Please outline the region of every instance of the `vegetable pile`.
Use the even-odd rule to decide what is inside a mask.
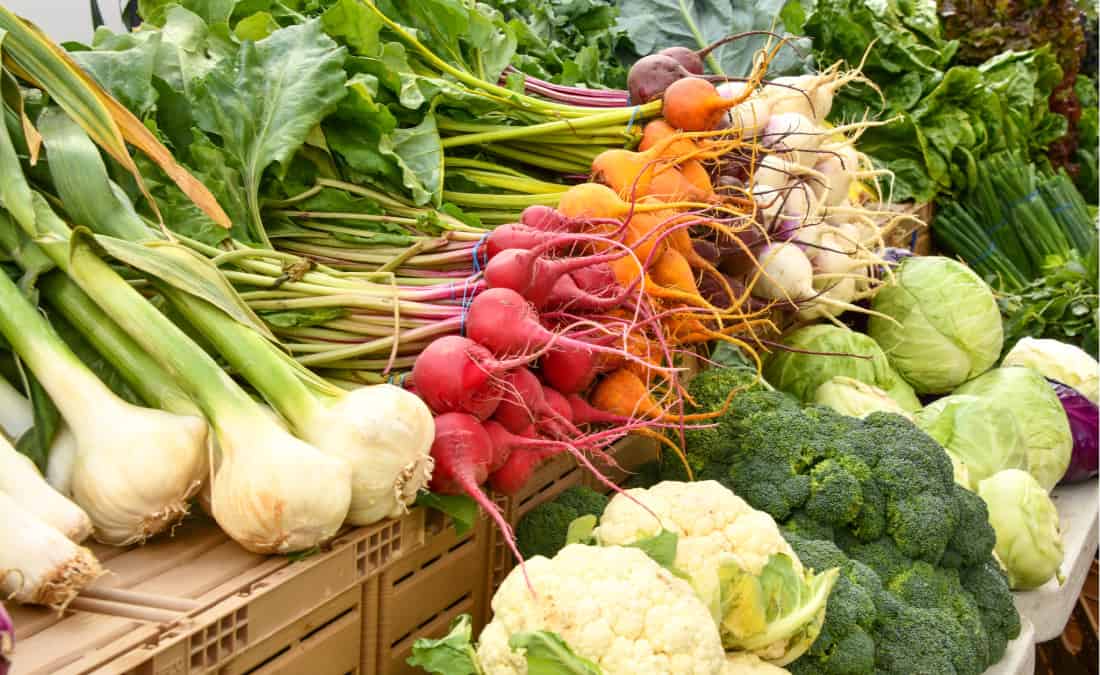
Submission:
[[[371,525],[420,505],[485,512],[519,563],[493,595],[491,621],[478,637],[465,616],[444,637],[418,639],[408,663],[436,673],[766,673],[979,675],[1001,659],[1022,625],[1011,593],[1063,583],[1065,551],[1055,498],[1058,485],[1095,478],[1098,470],[1097,223],[1085,177],[1095,174],[1096,82],[1078,74],[1080,31],[1069,12],[1041,25],[1065,43],[1001,32],[1004,16],[1053,17],[1045,11],[924,0],[879,6],[855,0],[754,4],[529,0],[311,0],[304,2],[140,2],[141,28],[59,46],[0,6],[4,122],[0,133],[0,533],[0,589],[12,601],[62,608],[105,571],[83,542],[141,546],[201,508],[240,546],[260,554],[299,554],[323,548],[344,526]],[[511,522],[512,503],[543,500],[538,467],[564,456],[591,475]],[[632,433],[653,439],[661,455],[620,485],[600,471],[616,467],[614,445]],[[897,242],[925,224],[910,213],[936,201],[931,239],[944,255],[917,255]],[[6,665],[10,626],[0,624],[0,665]],[[989,29],[963,36],[967,16]]]
[[[577,520],[571,529],[570,543],[546,557],[531,558],[524,572],[517,568],[505,579],[492,599],[494,618],[483,630],[475,652],[468,624],[459,619],[446,639],[417,641],[410,663],[427,667],[430,672],[526,673],[547,658],[572,672],[698,673],[702,675],[732,672],[783,673],[781,667],[805,653],[819,633],[825,614],[825,603],[837,578],[837,568],[814,574],[806,570],[769,515],[756,510],[715,481],[667,482],[615,496],[597,522],[593,514]],[[557,645],[554,656],[545,653],[549,645]],[[524,581],[538,590],[533,596]]]
[[[942,448],[905,418],[887,413],[873,413],[861,421],[821,407],[804,407],[783,393],[755,389],[736,398],[716,428],[690,432],[689,459],[698,476],[722,482],[753,506],[774,517],[804,565],[814,570],[841,569],[837,585],[829,600],[822,632],[807,654],[789,667],[793,673],[909,673],[916,662],[928,673],[980,673],[1000,659],[1006,645],[1020,630],[1006,579],[991,555],[996,540],[983,499],[954,482],[952,465]],[[688,386],[703,410],[717,405],[713,392],[722,389],[723,370],[703,372]],[[676,476],[683,469],[666,462],[666,476]]]

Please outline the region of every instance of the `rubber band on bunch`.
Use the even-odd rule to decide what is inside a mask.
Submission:
[[[626,133],[630,133],[635,123],[636,118],[641,106],[633,106],[630,117],[627,124],[626,129]],[[629,96],[628,98],[628,105],[629,103]]]
[[[476,282],[474,281],[482,272],[482,268],[479,257],[479,250],[482,245],[487,239],[490,233],[486,232],[475,244],[472,250],[472,262],[473,274],[465,279],[462,286],[460,324],[460,335],[465,337],[466,333],[466,317],[475,295]]]

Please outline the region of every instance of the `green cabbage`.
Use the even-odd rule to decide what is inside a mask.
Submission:
[[[1006,410],[1019,427],[1027,455],[1027,470],[1048,492],[1061,479],[1069,465],[1073,444],[1072,434],[1066,413],[1055,391],[1038,371],[1022,366],[997,368],[959,388],[956,393],[978,396],[994,400]]]
[[[1026,337],[1018,341],[1002,360],[1002,366],[1025,366],[1033,368],[1045,376],[1075,389],[1095,404],[1100,404],[1100,363],[1089,354],[1077,346],[1051,339],[1038,339]]]
[[[987,505],[990,523],[996,532],[995,554],[1006,571],[1010,586],[1015,590],[1029,590],[1039,587],[1058,574],[1061,582],[1059,569],[1064,557],[1057,510],[1043,487],[1028,472],[1010,469],[997,473],[978,483],[978,493]]]
[[[844,376],[835,376],[817,387],[814,398],[814,403],[827,406],[847,416],[862,418],[874,412],[887,412],[901,415],[908,418],[912,417],[887,392],[875,386]]]
[[[1003,469],[1028,470],[1027,454],[1021,432],[1010,411],[990,399],[966,395],[953,395],[938,400],[915,414],[916,425],[943,446],[953,458],[965,467],[966,487],[974,491],[978,482]]]
[[[887,355],[894,369],[920,394],[946,393],[991,368],[1001,353],[1003,338],[1001,318],[992,290],[971,270],[960,263],[944,257],[912,257],[904,260],[896,271],[894,283],[886,285],[878,292],[873,302],[873,310],[891,319],[871,315],[869,333]]]
[[[786,336],[783,342],[785,346],[805,352],[818,352],[813,354],[779,350],[771,356],[765,366],[764,378],[776,388],[795,396],[805,403],[813,403],[819,387],[837,375],[847,377],[882,389],[905,411],[916,411],[921,407],[911,387],[892,369],[886,356],[875,341],[861,333],[828,324],[817,324],[798,329]]]

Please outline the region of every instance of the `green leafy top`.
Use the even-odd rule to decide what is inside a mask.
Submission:
[[[443,675],[485,675],[478,661],[473,639],[470,615],[461,615],[453,621],[447,634],[440,639],[420,638],[413,644],[412,655],[406,660],[409,665],[422,668],[425,672]],[[602,675],[602,669],[594,663],[576,654],[558,634],[547,631],[531,631],[512,634],[508,644],[515,651],[523,650],[529,675]]]
[[[516,37],[516,51],[512,58],[512,65],[527,74],[560,84],[621,89],[626,87],[627,67],[620,58],[620,53],[629,51],[629,41],[623,28],[617,21],[618,13],[615,0],[487,0],[489,4],[503,13]]]
[[[1047,101],[1062,76],[1050,47],[1023,52],[1004,52],[977,66],[955,65],[960,42],[943,37],[935,0],[819,0],[803,28],[813,40],[815,52],[822,63],[842,59],[853,65],[864,61],[863,72],[878,89],[858,84],[839,92],[830,117],[841,121],[861,118],[869,112],[883,118],[898,117],[893,124],[868,129],[860,140],[860,149],[894,174],[892,198],[896,201],[928,202],[941,193],[955,194],[973,186],[977,160],[1005,148],[1025,148],[1036,155],[1065,133],[1066,119],[1050,111]]]
[[[649,0],[645,2],[621,2],[619,26],[625,30],[638,54],[649,54],[666,47],[682,46],[700,49],[728,35],[757,30],[770,30],[783,35],[785,20],[795,23],[803,13],[802,0],[762,0],[758,2],[731,2],[727,0],[696,0],[690,3],[679,0]],[[708,67],[718,74],[744,78],[752,72],[754,54],[769,43],[774,46],[776,41],[765,36],[748,36],[717,48],[708,60]],[[786,75],[805,72],[813,63],[790,46],[784,46],[770,64],[770,75]],[[804,52],[809,46],[808,41],[792,37],[791,44]],[[790,30],[799,30],[791,25]]]

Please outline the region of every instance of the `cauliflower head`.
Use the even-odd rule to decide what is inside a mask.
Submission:
[[[782,665],[794,660],[809,648],[821,628],[828,596],[836,577],[835,569],[816,576],[807,573],[769,514],[757,510],[716,481],[685,482],[665,481],[647,489],[633,489],[614,497],[608,505],[594,534],[601,545],[626,546],[668,530],[678,536],[674,567],[689,576],[693,587],[719,626],[724,645],[727,649],[751,651],[761,658]],[[773,607],[781,602],[789,611],[777,614]],[[799,600],[791,606],[791,594]]]
[[[726,659],[720,638],[709,612],[687,583],[656,563],[638,548],[600,547],[572,544],[562,549],[554,558],[536,557],[525,562],[529,588],[521,567],[514,569],[506,578],[492,599],[493,619],[482,632],[476,656],[485,672],[495,675],[527,675],[526,656],[510,648],[509,641],[514,634],[531,631],[551,631],[557,634],[580,656],[598,664],[605,675],[723,675]]]

